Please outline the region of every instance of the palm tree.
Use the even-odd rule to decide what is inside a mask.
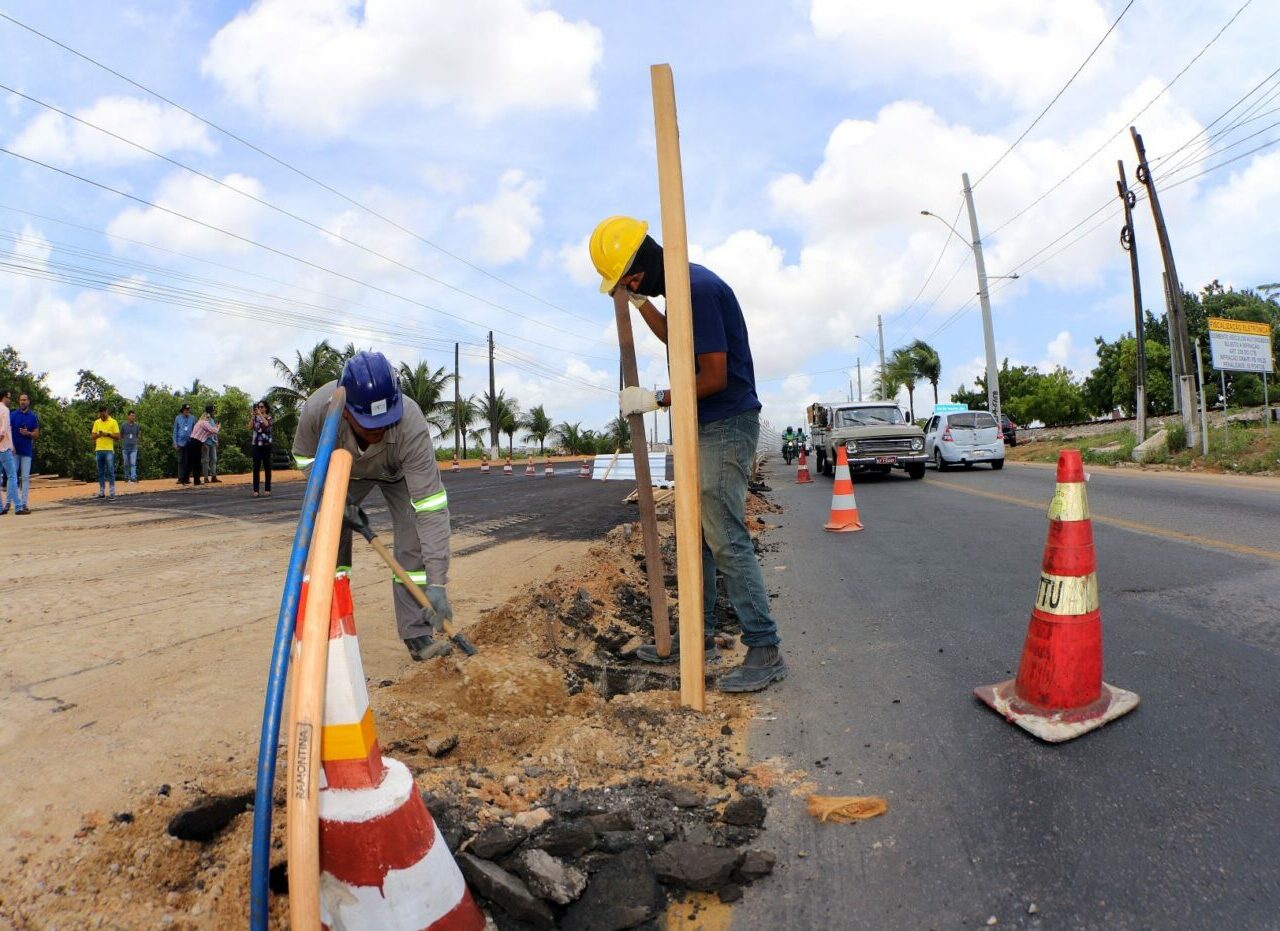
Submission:
[[[346,359],[324,339],[311,348],[305,356],[301,351],[296,351],[296,363],[291,367],[279,357],[272,357],[272,364],[283,383],[270,389],[268,396],[272,404],[277,410],[296,413],[310,394],[330,381],[339,378]]]
[[[447,414],[448,420],[447,427],[448,431],[462,437],[462,449],[456,452],[465,459],[467,454],[466,439],[470,433],[470,428],[479,416],[479,409],[474,395],[460,398],[456,406],[449,402]]]
[[[478,457],[483,457],[485,449],[485,437],[484,433],[478,430],[472,430],[467,434],[475,444],[477,451]]]
[[[553,422],[545,412],[543,405],[537,405],[531,409],[521,422],[520,427],[526,431],[524,438],[537,440],[539,444],[539,455],[543,455],[545,451],[545,440],[554,430]]]
[[[576,455],[584,451],[585,435],[581,428],[580,422],[570,424],[562,421],[553,431],[559,440],[560,444],[568,455]]]
[[[611,450],[630,451],[632,438],[628,419],[620,415],[608,423],[601,435],[601,439],[607,442]]]
[[[503,405],[507,400],[504,389],[498,389],[497,394],[491,396],[489,392],[483,392],[480,397],[479,404],[480,415],[489,426],[490,434],[490,443],[496,447],[498,434],[502,432],[501,425]]]
[[[421,409],[427,421],[442,438],[452,427],[452,399],[445,400],[445,393],[455,376],[446,373],[443,366],[432,372],[426,362],[420,360],[413,368],[402,362],[399,367],[399,377],[402,391],[416,402]]]
[[[508,456],[513,455],[513,445],[514,433],[521,428],[522,419],[518,404],[514,398],[508,400],[499,391],[497,418],[498,425],[500,433],[507,435],[508,439]]]
[[[909,419],[914,420],[914,390],[918,374],[915,358],[908,348],[899,348],[894,351],[887,365],[888,370],[887,378],[901,387],[905,387],[909,396]]]
[[[935,406],[938,402],[938,387],[942,368],[939,354],[932,346],[919,338],[908,345],[907,350],[914,358],[916,374],[920,377],[928,380],[932,386]]]

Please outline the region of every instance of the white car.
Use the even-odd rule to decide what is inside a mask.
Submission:
[[[931,417],[925,428],[925,452],[938,470],[944,471],[954,464],[969,467],[978,462],[987,463],[995,470],[1004,468],[1005,448],[1001,431],[994,417],[986,411],[940,412]]]

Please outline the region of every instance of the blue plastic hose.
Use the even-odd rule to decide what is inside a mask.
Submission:
[[[331,398],[306,488],[286,575],[268,677],[259,747],[251,854],[250,925],[252,931],[267,931],[271,832],[278,743],[286,680],[302,582],[330,456],[335,445],[345,392],[339,387]]]

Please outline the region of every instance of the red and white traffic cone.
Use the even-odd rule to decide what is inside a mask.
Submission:
[[[324,928],[376,931],[478,931],[486,926],[484,917],[476,905],[407,768],[401,762],[381,756],[359,651],[349,579],[341,572],[335,582],[330,622],[324,717],[320,743],[322,772],[319,800],[321,920]]]
[[[536,469],[533,456],[531,454],[528,458],[527,466],[525,472],[525,476],[536,476]]]
[[[451,472],[460,472],[460,463],[458,458],[455,454],[452,461]]]
[[[506,477],[514,474],[510,457],[507,458],[503,467],[503,473]]]
[[[1093,730],[1132,710],[1139,702],[1139,695],[1110,685],[1102,680],[1102,640],[1095,553],[1080,451],[1063,449],[1059,457],[1056,489],[1047,514],[1050,522],[1039,585],[1016,679],[974,689],[977,697],[1008,720],[1047,742],[1061,742]]]
[[[579,475],[580,478],[590,479],[592,476],[592,469],[591,465],[587,459],[584,459],[581,464]]]
[[[489,461],[487,457],[482,457],[480,469],[480,473],[486,474],[490,472],[490,465]]]
[[[795,483],[799,484],[812,483],[813,480],[808,467],[805,450],[801,448],[797,462],[797,467]]]
[[[833,532],[851,532],[863,530],[858,511],[851,474],[848,467],[846,448],[840,444],[837,448],[837,460],[834,475],[833,495],[829,521],[824,526],[825,530]]]
[[[544,471],[544,476],[549,478],[554,476],[554,469],[550,457],[548,457]]]

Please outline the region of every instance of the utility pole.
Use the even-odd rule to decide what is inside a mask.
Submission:
[[[1129,190],[1122,159],[1117,161],[1119,177],[1117,187],[1124,207],[1125,223],[1121,231],[1120,240],[1122,247],[1129,254],[1134,302],[1137,369],[1136,378],[1136,398],[1135,413],[1137,442],[1142,443],[1146,438],[1146,411],[1145,378],[1146,373],[1144,320],[1136,242],[1133,224],[1132,209],[1136,202],[1136,196]]]
[[[853,381],[850,377],[848,387],[848,401],[851,402],[853,401]]]
[[[1182,410],[1179,387],[1178,355],[1174,350],[1175,342],[1173,332],[1173,320],[1172,299],[1168,284],[1168,274],[1162,271],[1162,285],[1164,290],[1166,313],[1167,343],[1170,349],[1171,391],[1174,412],[1179,414]]]
[[[454,376],[455,390],[454,413],[454,446],[455,458],[466,458],[462,453],[461,438],[462,427],[461,420],[460,387],[459,362],[460,354],[459,343],[455,342],[455,367]]]
[[[1001,420],[1001,401],[992,317],[989,296],[988,282],[972,191],[968,174],[962,173],[963,188],[972,234],[972,244],[978,280],[986,359],[986,379],[989,411],[999,424]]]
[[[1163,213],[1160,206],[1156,186],[1146,159],[1145,147],[1140,135],[1132,125],[1130,130],[1139,161],[1136,176],[1147,190],[1167,278],[1166,287],[1169,293],[1173,335],[1176,345],[1171,344],[1171,355],[1176,353],[1179,363],[1178,387],[1187,447],[1196,445],[1200,426],[1198,414],[1192,395],[1191,373],[1192,367],[1191,348],[1180,283]]]
[[[496,413],[496,401],[494,355],[494,345],[493,332],[489,331],[488,337],[489,359],[489,398],[488,413],[490,421],[491,458],[496,459],[499,453],[498,442],[498,427]]]
[[[652,448],[656,448],[658,444],[658,411],[655,407],[653,414],[653,425]],[[655,383],[654,387],[655,392],[658,387]]]
[[[877,314],[877,325],[879,345],[880,381],[878,391],[878,399],[883,400],[886,366],[885,359],[883,329],[881,316]]]
[[[863,401],[862,379],[860,357],[857,358],[857,376],[858,398],[859,403]]]

